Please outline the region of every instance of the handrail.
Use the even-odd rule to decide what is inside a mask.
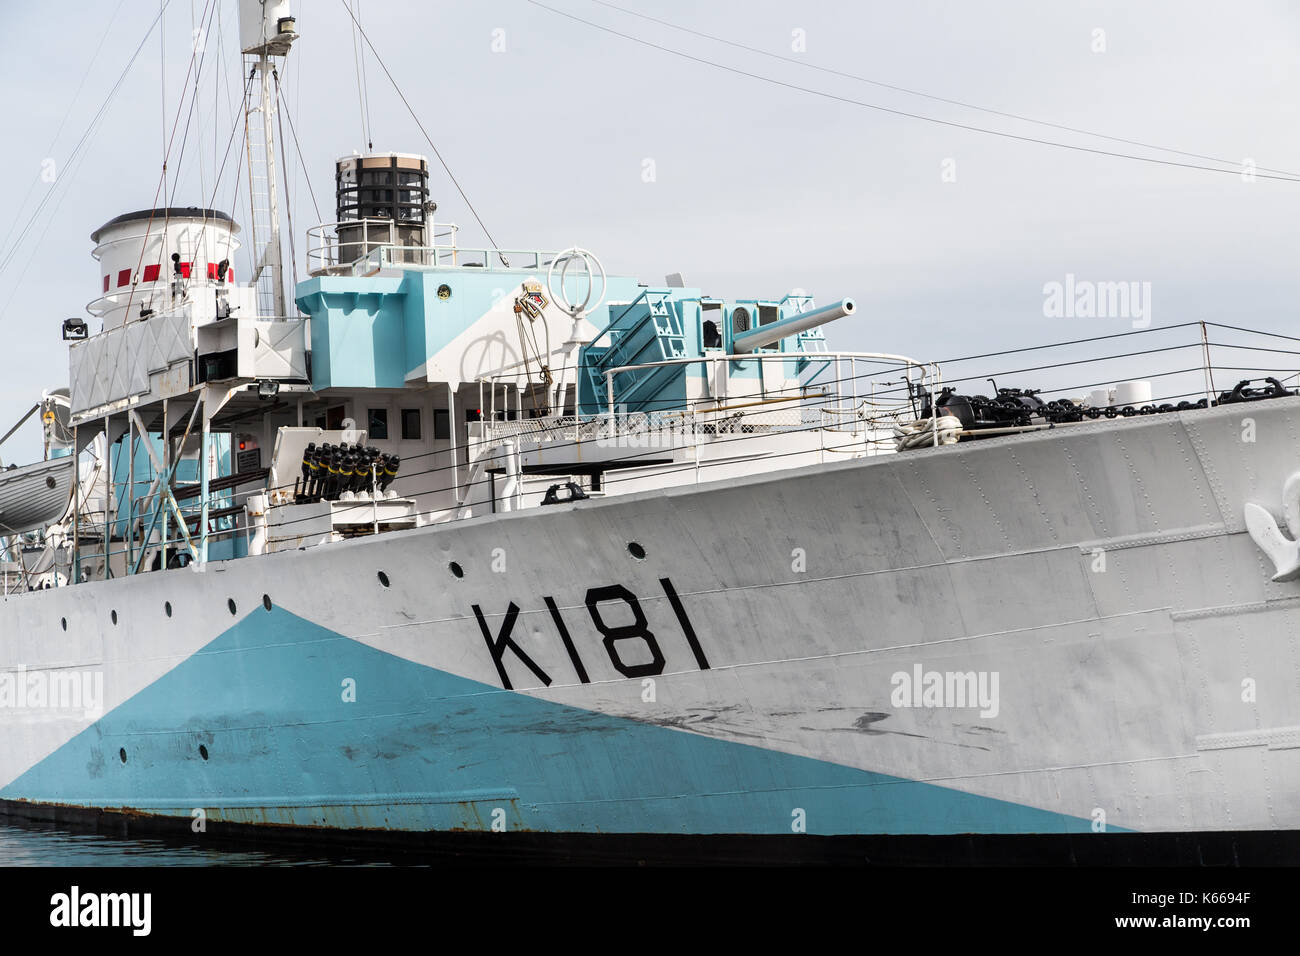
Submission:
[[[923,362],[905,356],[887,353],[840,351],[827,351],[812,353],[794,352],[719,354],[672,359],[614,367],[603,372],[607,385],[607,396],[612,406],[612,375],[641,369],[710,362],[733,362],[774,360],[783,361],[805,358],[814,360],[831,359],[855,359],[887,361],[922,370],[933,368],[938,386],[940,374],[939,364],[933,362]]]
[[[633,308],[647,298],[651,290],[645,289],[616,316],[611,316],[610,321],[602,331],[586,345],[590,348],[603,337],[614,332],[620,333],[620,340],[628,340],[633,336],[649,321],[655,317],[653,311],[648,310],[645,316],[626,329],[616,327],[617,322]],[[611,335],[610,343],[606,348],[614,349],[619,347]]]
[[[414,228],[417,224],[389,218],[365,218],[321,223],[306,229],[308,241],[306,255],[309,272],[331,269],[353,268],[380,248],[394,248],[413,251],[435,248],[441,252],[450,252],[454,259],[459,252],[456,240],[459,228],[455,223],[425,223],[422,228],[433,233],[434,245],[430,247],[405,246],[397,241],[397,230],[403,226]],[[362,235],[342,241],[338,235],[340,229],[360,229]],[[344,258],[340,251],[346,248],[361,249],[360,255]],[[436,240],[444,238],[449,241],[440,243]]]
[[[938,370],[938,364],[934,362],[924,362],[905,356],[888,353],[860,352],[855,351],[828,351],[815,353],[793,352],[779,352],[710,354],[703,356],[688,357],[616,367],[605,371],[606,376],[640,368],[725,360],[735,362],[755,360],[789,360],[807,357],[815,359],[840,358],[858,358],[893,362],[897,364],[919,368],[933,367]]]
[[[346,266],[353,275],[363,275],[392,264],[405,269],[476,269],[484,272],[501,271],[519,271],[542,272],[548,267],[556,253],[548,250],[524,249],[472,248],[445,245],[419,246],[394,244],[377,244],[366,256]],[[482,256],[482,262],[468,262],[458,261],[467,256]],[[492,260],[514,257],[509,265],[498,264]],[[531,262],[517,261],[531,258]],[[400,256],[402,261],[393,261]]]
[[[794,359],[824,360],[838,362],[845,359],[850,361],[850,380],[853,384],[852,403],[857,404],[856,364],[858,360],[896,364],[905,367],[910,387],[912,368],[921,372],[921,386],[928,386],[933,394],[941,387],[942,374],[938,363],[919,361],[906,356],[889,353],[828,351],[815,353],[789,352],[722,354],[688,357],[614,367],[605,371],[607,413],[611,418],[614,414],[614,397],[613,376],[626,372],[653,368],[679,366],[701,363],[725,363],[729,373],[731,363],[751,360],[766,361],[788,361]],[[937,416],[931,416],[931,428],[933,444],[938,445]]]

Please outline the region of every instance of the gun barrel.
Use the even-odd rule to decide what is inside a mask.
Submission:
[[[782,339],[852,314],[856,307],[852,298],[845,298],[828,306],[797,314],[757,328],[733,337],[733,353],[747,353],[773,344]]]

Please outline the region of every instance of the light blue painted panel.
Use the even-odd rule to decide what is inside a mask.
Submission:
[[[509,827],[551,832],[666,833],[790,833],[794,811],[803,810],[809,833],[1086,832],[1089,821],[931,785],[552,703],[441,672],[370,648],[287,612],[257,608],[229,631],[87,729],[0,792],[7,799],[135,809],[188,817],[197,806],[214,818],[309,825],[427,830],[487,828],[499,807]],[[345,700],[344,685],[355,681],[355,703]]]

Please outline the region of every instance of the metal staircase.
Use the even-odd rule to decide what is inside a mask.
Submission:
[[[619,367],[685,357],[685,338],[682,320],[669,292],[646,290],[614,319],[603,335],[608,337],[609,345],[603,348],[589,347],[585,353],[585,365],[591,389],[598,402],[604,405],[606,398],[605,371]],[[613,377],[615,406],[649,405],[649,410],[655,410],[653,401],[667,385],[680,379],[683,374],[682,366],[666,366],[618,373]]]

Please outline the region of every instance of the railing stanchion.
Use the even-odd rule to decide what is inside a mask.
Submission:
[[[1203,364],[1206,388],[1207,407],[1212,407],[1214,403],[1214,389],[1212,375],[1212,363],[1206,325],[1203,320],[1199,323],[1203,355]]]
[[[938,435],[937,423],[939,415],[939,410],[937,404],[937,392],[934,382],[928,382],[925,374],[923,370],[922,375],[922,383],[923,387],[928,383],[930,388],[932,436],[932,447],[938,447],[939,442]]]

